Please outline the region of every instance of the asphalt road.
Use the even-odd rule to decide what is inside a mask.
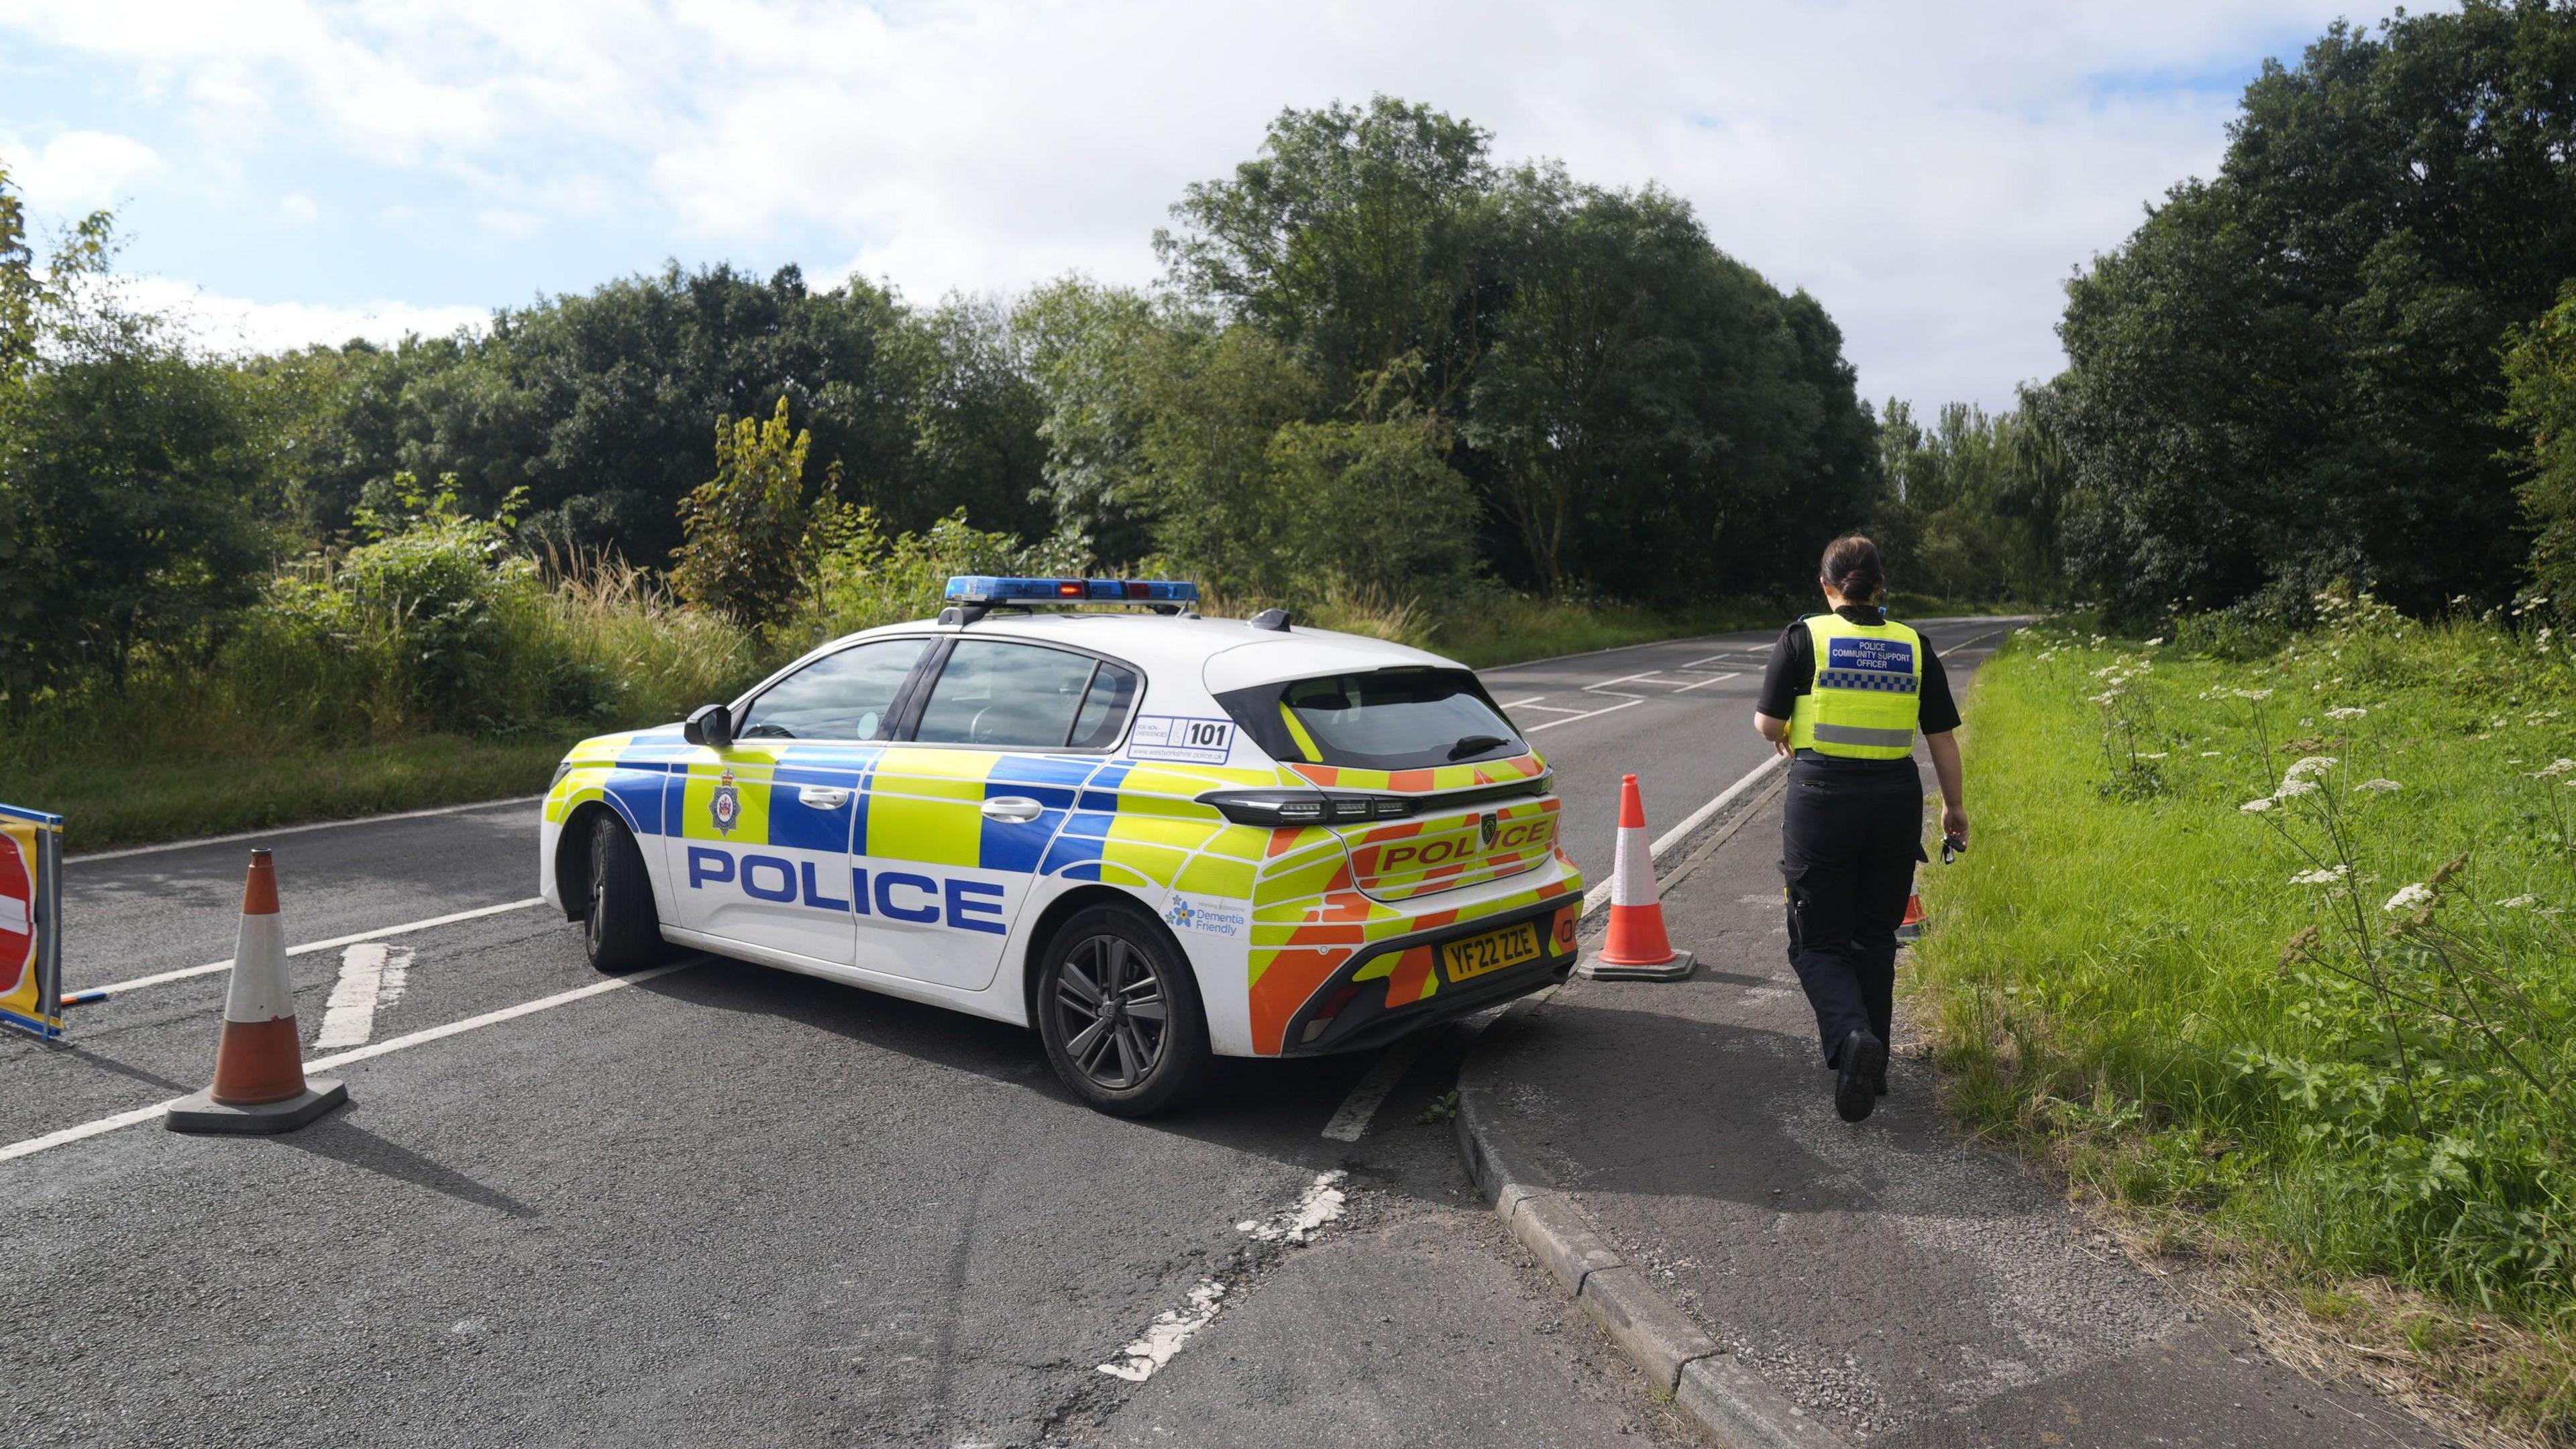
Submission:
[[[734,1443],[739,1444],[1557,1444],[1690,1442],[1608,1345],[1529,1269],[1455,1168],[1446,1126],[1416,1118],[1449,1083],[1462,1028],[1359,1058],[1227,1065],[1205,1102],[1158,1123],[1120,1123],[1074,1105],[1025,1032],[754,966],[702,958],[647,981],[607,988],[581,961],[577,928],[533,905],[533,801],[406,818],[273,833],[289,943],[323,942],[481,911],[361,944],[383,974],[367,1041],[397,1048],[342,1069],[355,1105],[295,1137],[260,1142],[174,1137],[150,1121],[0,1158],[15,1247],[0,1306],[16,1391],[0,1409],[0,1443],[109,1445]],[[1745,774],[1767,751],[1746,724],[1768,634],[1680,641],[1491,671],[1487,682],[1558,769],[1571,852],[1595,875],[1609,867],[1618,775],[1637,772],[1658,831]],[[0,1145],[82,1128],[204,1085],[225,981],[218,971],[137,987],[75,1012],[67,1045],[0,1038]],[[184,970],[229,956],[246,840],[74,860],[67,871],[67,977],[75,990]],[[347,952],[337,944],[291,958],[309,1055]],[[1150,1375],[1130,1348],[1164,1314],[1190,1318],[1217,1312]],[[1955,666],[1983,656],[2005,622],[1927,624]]]

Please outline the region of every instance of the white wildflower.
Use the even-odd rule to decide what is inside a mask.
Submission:
[[[2290,765],[2285,773],[2285,780],[2300,780],[2332,768],[2339,763],[2338,757],[2311,756],[2301,758]]]
[[[2360,718],[2366,716],[2368,712],[2367,707],[2353,706],[2330,708],[2326,713],[2327,719],[2344,720]]]
[[[2368,791],[2378,793],[2394,792],[2402,788],[2398,782],[2384,778],[2375,778],[2352,787],[2357,791]]]
[[[2322,868],[2303,871],[2293,876],[2290,883],[2297,885],[2332,885],[2340,883],[2349,870],[2347,865],[2339,865],[2329,868]]]
[[[2151,649],[2162,646],[2166,641],[2161,635],[2146,640],[2142,648]]]
[[[2494,902],[2498,907],[2506,909],[2522,909],[2537,905],[2539,897],[2527,893]]]
[[[2554,760],[2551,764],[2531,773],[2531,778],[2553,778],[2564,775],[2576,770],[2576,760],[2563,757]]]
[[[2136,758],[2143,760],[2160,760],[2167,757],[2170,752],[2154,752],[2152,753],[2140,753]]]
[[[2267,796],[2245,802],[2238,808],[2245,813],[2261,813],[2271,810],[2278,803],[2275,798]]]
[[[2418,882],[2401,887],[2383,903],[2383,911],[2390,913],[2397,913],[2418,910],[2433,903],[2435,896],[2433,890],[2426,884]]]
[[[2205,758],[2209,758],[2218,757],[2222,752],[2218,750],[2205,750],[2200,752],[2200,757]]]
[[[2284,780],[2275,792],[2276,798],[2284,799],[2316,793],[2320,787],[2313,781],[2302,778],[2292,777]]]
[[[2117,689],[2113,689],[2091,697],[2091,702],[2106,706],[2116,701],[2122,692]]]
[[[2237,697],[2244,699],[2258,702],[2270,698],[2273,691],[2267,688],[2258,690],[2236,689],[2234,692]]]

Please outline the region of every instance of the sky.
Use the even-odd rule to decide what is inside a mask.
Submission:
[[[2375,24],[2382,15],[2311,0],[1809,0],[1805,3],[1134,0],[850,4],[810,0],[361,0],[0,0],[0,155],[40,218],[115,207],[135,294],[187,314],[212,346],[254,349],[457,329],[507,307],[677,261],[769,270],[795,261],[816,284],[864,274],[927,304],[954,290],[1007,296],[1068,271],[1139,284],[1158,275],[1150,238],[1184,188],[1251,157],[1278,111],[1392,94],[1475,120],[1501,159],[1556,157],[1587,182],[1663,186],[1692,202],[1717,245],[1833,313],[1868,398],[2010,406],[2015,384],[2054,374],[2064,279],[2124,238],[2171,184],[2215,170],[2240,91],[2270,56],[2289,62],[2338,15]]]

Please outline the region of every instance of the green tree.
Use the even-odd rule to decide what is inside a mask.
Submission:
[[[1472,317],[1477,282],[1478,211],[1493,182],[1485,131],[1430,108],[1379,95],[1369,105],[1283,111],[1270,126],[1259,156],[1237,166],[1231,178],[1192,185],[1172,211],[1183,227],[1155,238],[1179,286],[1263,330],[1318,372],[1329,395],[1344,399],[1393,359],[1419,353],[1432,396],[1444,395],[1472,367],[1478,335]]]
[[[748,417],[721,421],[716,430],[716,475],[693,490],[679,508],[684,540],[671,576],[672,587],[687,603],[723,614],[746,627],[769,630],[787,619],[805,581],[805,548],[810,510],[803,477],[812,435],[791,428],[788,401],[782,396],[768,422]]]
[[[2525,470],[2519,496],[2533,530],[2532,569],[2541,588],[2563,606],[2576,599],[2576,282],[2561,290],[2558,302],[2530,325],[2510,332],[2504,364],[2507,396],[2504,424],[2529,441],[2518,460]]]
[[[113,218],[101,209],[76,222],[41,268],[28,235],[24,200],[14,185],[4,159],[0,161],[0,381],[22,379],[37,363],[39,347],[48,340],[74,341],[86,315],[80,305],[82,289],[95,284],[105,272],[114,251]]]
[[[2537,0],[2471,0],[2457,14],[2399,15],[2374,37],[2338,24],[2308,49],[2296,70],[2272,62],[2248,88],[2217,178],[2177,186],[2126,244],[2072,283],[2062,333],[2071,365],[2052,387],[2050,414],[2074,472],[2065,533],[2071,561],[2123,613],[2139,617],[2173,605],[2221,605],[2268,589],[2299,598],[2336,577],[2369,584],[2403,607],[2432,608],[2454,592],[2494,598],[2510,591],[2527,545],[2516,519],[2498,349],[2508,327],[2540,314],[2576,262],[2576,9]]]
[[[0,169],[0,444],[0,690],[15,713],[46,692],[74,689],[97,677],[119,686],[145,654],[204,653],[229,612],[252,597],[272,547],[264,516],[264,457],[244,392],[230,372],[195,359],[167,340],[154,318],[122,308],[101,274],[114,248],[111,218],[98,212],[74,225],[45,268],[35,267],[20,199]]]

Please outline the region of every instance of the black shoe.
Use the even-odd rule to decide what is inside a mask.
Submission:
[[[1884,1078],[1887,1055],[1886,1046],[1875,1036],[1865,1029],[1854,1031],[1844,1040],[1839,1057],[1835,1104],[1839,1117],[1848,1122],[1859,1122],[1871,1115],[1875,1105],[1875,1085]]]
[[[1882,1097],[1889,1094],[1889,1088],[1884,1068],[1873,1078],[1872,1085],[1873,1095]]]

